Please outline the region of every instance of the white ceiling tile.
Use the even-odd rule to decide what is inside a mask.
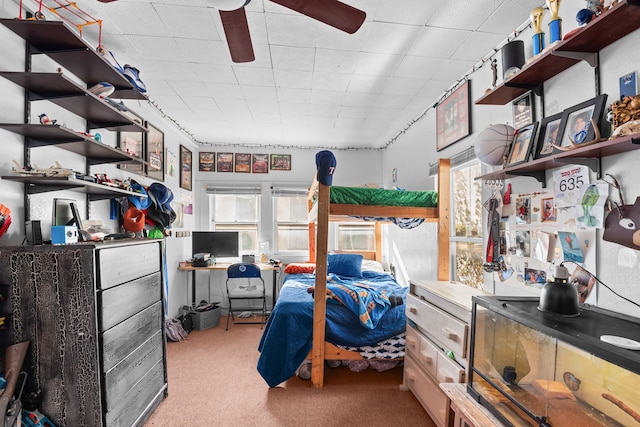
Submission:
[[[274,87],[274,77],[271,69],[265,68],[248,68],[236,67],[234,69],[238,82],[242,85],[263,86]]]
[[[403,55],[399,55],[380,53],[362,52],[358,54],[358,63],[354,72],[354,74],[360,75],[377,76],[389,76],[393,75],[403,58]]]
[[[311,98],[311,89],[302,89],[282,87],[278,87],[276,97],[280,102],[297,103],[309,103]]]
[[[278,95],[275,87],[261,86],[250,86],[246,85],[242,87],[242,92],[244,96],[243,98],[251,102],[263,102],[278,103]]]
[[[381,3],[373,18],[376,21],[391,23],[417,25],[424,25],[432,14],[437,4],[437,0],[386,0]]]
[[[355,70],[357,63],[357,56],[352,52],[343,50],[331,49],[315,49],[314,71],[348,74],[352,74]]]
[[[161,20],[168,30],[167,36],[176,37],[198,39],[221,40],[214,23],[214,18],[212,13],[207,9],[191,6],[175,4],[160,4],[154,6]]]
[[[298,88],[302,89],[311,87],[312,79],[312,74],[310,71],[288,70],[284,70],[278,69],[273,71],[275,78],[275,83],[277,87]]]
[[[351,75],[335,73],[319,72],[314,72],[312,80],[312,87],[319,90],[338,91],[345,92],[348,86],[351,79]]]
[[[433,58],[450,58],[458,49],[473,33],[472,31],[447,28],[441,28],[428,26],[423,28],[414,43],[409,50],[408,54],[414,56],[421,56]]]
[[[405,56],[399,65],[394,75],[395,77],[399,77],[417,79],[429,79],[447,62],[442,59],[422,57],[412,56]]]
[[[210,97],[196,96],[185,96],[183,98],[186,104],[193,110],[220,112],[220,110],[214,99]]]
[[[421,27],[408,25],[397,25],[381,22],[375,22],[371,24],[366,42],[362,50],[366,52],[394,54],[404,54],[409,50],[418,34],[420,33]]]
[[[312,71],[314,67],[315,53],[315,49],[306,47],[280,46],[271,46],[271,55],[273,67],[276,69]]]

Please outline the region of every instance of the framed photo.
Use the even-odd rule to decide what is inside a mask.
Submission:
[[[159,181],[164,181],[164,133],[148,122],[145,123],[148,130],[145,136],[145,159],[147,163],[146,168],[146,173],[148,177]]]
[[[130,155],[141,160],[144,160],[144,132],[131,132],[127,131],[125,132],[118,132],[118,146],[121,150]],[[126,163],[118,164],[119,169],[134,173],[141,175],[144,173],[144,166],[142,162],[140,163]]]
[[[559,131],[561,127],[562,116],[562,112],[551,116],[543,118],[540,123],[540,128],[537,142],[533,158],[538,159],[548,156],[557,152],[554,146],[557,142]]]
[[[263,173],[268,173],[269,167],[269,154],[252,154],[252,173],[262,174]]]
[[[226,152],[224,153],[216,153],[216,163],[218,172],[234,172],[234,157],[233,153]]]
[[[564,110],[562,120],[560,136],[559,145],[561,151],[567,151],[581,144],[593,141],[595,137],[595,131],[591,119],[599,127],[608,95],[604,94],[567,109]]]
[[[436,144],[437,152],[464,138],[471,133],[470,83],[469,79],[464,82],[445,99],[436,106]]]
[[[518,129],[511,147],[509,156],[507,162],[506,167],[512,166],[523,163],[527,161],[532,147],[535,136],[538,123],[534,122],[522,128]]]
[[[515,129],[519,129],[535,121],[535,113],[533,95],[532,91],[528,93],[515,100],[512,104],[513,114],[513,125]]]
[[[242,173],[251,173],[251,154],[247,153],[235,153],[235,172]]]
[[[291,155],[271,154],[270,157],[270,169],[280,171],[291,171]]]
[[[215,152],[199,152],[199,172],[215,172]]]
[[[182,145],[180,145],[180,174],[179,179],[181,188],[191,191],[192,189],[192,153],[189,149]]]

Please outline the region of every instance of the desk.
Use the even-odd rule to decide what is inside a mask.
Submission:
[[[226,271],[231,264],[229,263],[216,263],[212,265],[204,267],[195,267],[189,264],[179,266],[177,270],[184,271],[192,271],[192,307],[196,307],[196,275],[197,271]],[[280,265],[264,264],[258,263],[259,268],[264,271],[273,271],[272,301],[273,301],[272,305],[275,306],[277,295],[277,273],[280,269]]]

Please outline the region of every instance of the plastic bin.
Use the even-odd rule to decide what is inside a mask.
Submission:
[[[181,314],[188,313],[191,317],[193,324],[194,330],[201,330],[208,329],[214,327],[218,325],[220,320],[222,309],[219,307],[210,310],[204,311],[197,311],[187,306],[183,306],[181,309]]]

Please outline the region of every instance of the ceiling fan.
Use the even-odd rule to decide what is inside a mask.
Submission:
[[[360,28],[366,17],[365,12],[336,0],[269,0],[275,3],[350,34],[354,33]],[[251,0],[207,0],[208,5],[219,10],[233,63],[252,62],[255,58],[246,15],[244,7],[249,4]]]

